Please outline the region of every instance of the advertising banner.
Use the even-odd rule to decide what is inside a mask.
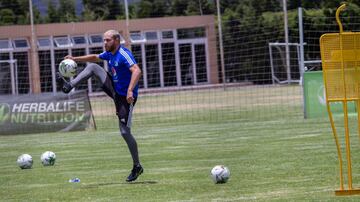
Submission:
[[[30,95],[0,96],[0,134],[19,134],[32,133],[51,132],[84,130],[89,127],[92,119],[92,113],[89,99],[86,91],[77,91],[70,94],[56,93],[58,94],[50,93],[46,93]]]
[[[326,107],[326,101],[324,84],[323,79],[323,75],[322,71],[314,71],[310,72],[304,72],[304,85],[305,107],[305,118],[327,117],[328,115]],[[331,102],[330,105],[331,110],[334,115],[338,114],[339,115],[343,115],[343,106],[342,102]],[[348,102],[348,113],[356,113],[355,104],[352,102]]]

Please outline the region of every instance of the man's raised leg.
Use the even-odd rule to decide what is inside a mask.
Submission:
[[[85,68],[85,69],[78,74],[73,80],[69,82],[59,73],[56,74],[56,79],[58,83],[61,87],[63,92],[66,93],[68,93],[82,81],[87,79],[94,75],[98,78],[103,85],[106,83],[107,74],[105,70],[100,66],[97,64],[93,63],[89,63]]]

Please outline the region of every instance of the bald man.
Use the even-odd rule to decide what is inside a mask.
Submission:
[[[67,59],[71,59],[77,62],[96,62],[106,60],[108,65],[108,70],[107,72],[100,66],[94,63],[89,63],[84,70],[77,75],[76,78],[69,82],[65,80],[65,79],[61,74],[57,73],[57,80],[61,87],[64,93],[68,93],[82,81],[94,76],[98,78],[102,84],[103,91],[114,100],[116,109],[116,115],[118,115],[120,132],[127,144],[133,160],[133,169],[125,181],[130,182],[136,180],[143,170],[139,160],[137,143],[131,132],[131,122],[132,112],[138,97],[138,82],[141,75],[141,71],[130,51],[120,45],[120,35],[118,31],[112,30],[108,30],[103,34],[103,39],[105,50],[102,54],[93,54],[75,57],[69,55],[64,57]]]

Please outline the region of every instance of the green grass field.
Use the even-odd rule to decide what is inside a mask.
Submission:
[[[51,133],[5,136],[0,136],[0,201],[7,201],[274,201],[360,201],[360,196],[336,197],[333,191],[339,188],[338,163],[335,145],[327,118],[304,120],[301,114],[290,111],[288,117],[283,115],[264,120],[256,116],[249,116],[245,119],[223,119],[193,123],[181,119],[181,113],[173,124],[168,119],[166,124],[154,124],[150,120],[148,124],[144,119],[134,123],[133,132],[137,139],[141,158],[145,171],[135,183],[126,183],[125,179],[131,168],[131,159],[126,145],[116,128],[101,127],[101,119],[97,122],[102,130],[65,133]],[[356,133],[356,121],[353,116],[351,120],[354,187],[360,186],[360,152],[359,139]],[[211,168],[219,163],[229,167],[231,173],[230,180],[225,184],[214,184],[209,175]],[[34,164],[32,169],[22,170],[16,166],[17,155],[28,153],[33,156]],[[40,162],[40,154],[47,150],[54,151],[58,157],[54,167],[43,167]],[[218,108],[215,115],[226,117],[229,112],[227,108]],[[68,183],[69,178],[80,177],[81,183]],[[263,109],[254,107],[254,113],[260,114]],[[142,115],[140,109],[137,117]],[[337,121],[342,121],[338,116]]]

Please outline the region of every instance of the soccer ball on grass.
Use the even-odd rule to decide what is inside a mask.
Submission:
[[[211,176],[215,184],[216,183],[226,183],[228,180],[230,176],[230,172],[228,168],[222,165],[216,165],[211,171]]]
[[[56,156],[54,152],[50,151],[48,151],[44,152],[41,156],[41,161],[44,166],[53,166],[55,164]]]
[[[62,76],[69,78],[75,76],[76,74],[77,63],[73,60],[69,59],[64,59],[66,60],[62,60],[59,65],[59,71]]]
[[[32,157],[28,154],[23,154],[18,157],[17,162],[18,166],[22,169],[28,169],[32,168],[33,162],[33,161]]]

